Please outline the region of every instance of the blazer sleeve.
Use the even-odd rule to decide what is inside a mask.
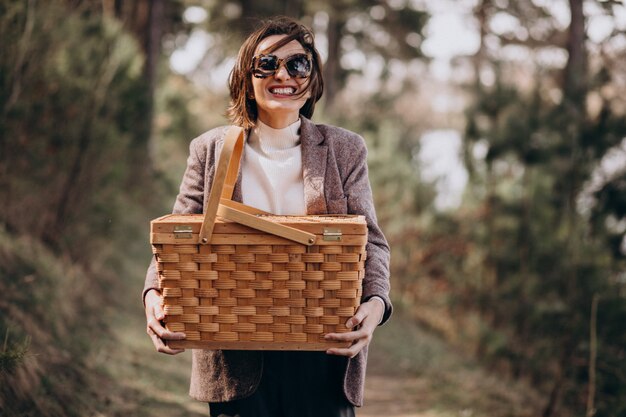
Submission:
[[[172,213],[179,214],[185,214],[202,213],[204,197],[205,177],[207,158],[207,147],[200,136],[191,142],[187,165],[174,206]],[[147,271],[142,296],[144,302],[146,293],[152,289],[158,289],[158,277],[155,258],[153,257]]]
[[[368,175],[367,150],[364,139],[356,134],[356,139],[350,141],[351,146],[346,149],[344,155],[338,155],[342,160],[350,162],[345,166],[344,183],[344,193],[347,199],[348,214],[357,214],[365,216],[368,229],[368,242],[366,246],[367,256],[365,267],[365,274],[363,282],[363,294],[362,298],[364,302],[375,296],[381,297],[385,304],[385,310],[381,324],[385,323],[392,314],[393,308],[389,295],[390,287],[390,247],[378,224]]]

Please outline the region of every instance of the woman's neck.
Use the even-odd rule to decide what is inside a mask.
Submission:
[[[258,119],[266,125],[274,129],[282,129],[295,123],[300,117],[299,113],[287,113],[271,114],[267,112],[259,111]]]
[[[268,153],[280,150],[290,149],[296,146],[300,143],[300,133],[299,131],[301,122],[298,118],[293,124],[281,129],[275,129],[267,125],[262,120],[257,120],[257,124],[250,132],[248,139],[248,143],[255,149]]]

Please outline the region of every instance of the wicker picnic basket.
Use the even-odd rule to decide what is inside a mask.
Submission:
[[[345,343],[324,341],[323,335],[330,332],[346,332],[345,321],[354,314],[359,304],[366,255],[367,227],[363,216],[339,215],[309,216],[275,216],[231,200],[244,142],[242,128],[231,127],[227,133],[204,214],[170,214],[151,221],[151,244],[156,258],[160,289],[163,294],[166,329],[186,332],[187,338],[181,341],[170,341],[168,345],[175,348],[258,350],[325,350],[331,347],[346,347]]]

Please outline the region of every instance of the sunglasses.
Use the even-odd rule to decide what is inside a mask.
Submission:
[[[272,54],[260,54],[254,57],[252,63],[252,74],[257,78],[266,78],[274,75],[283,64],[291,78],[305,78],[309,77],[312,71],[312,62],[310,54],[301,53],[292,55],[285,58],[279,58]]]

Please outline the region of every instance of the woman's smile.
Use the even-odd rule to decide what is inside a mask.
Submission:
[[[272,86],[268,88],[270,89],[269,90],[273,95],[281,97],[282,96],[288,97],[289,96],[293,96],[296,92],[297,91],[295,87],[276,86]]]

